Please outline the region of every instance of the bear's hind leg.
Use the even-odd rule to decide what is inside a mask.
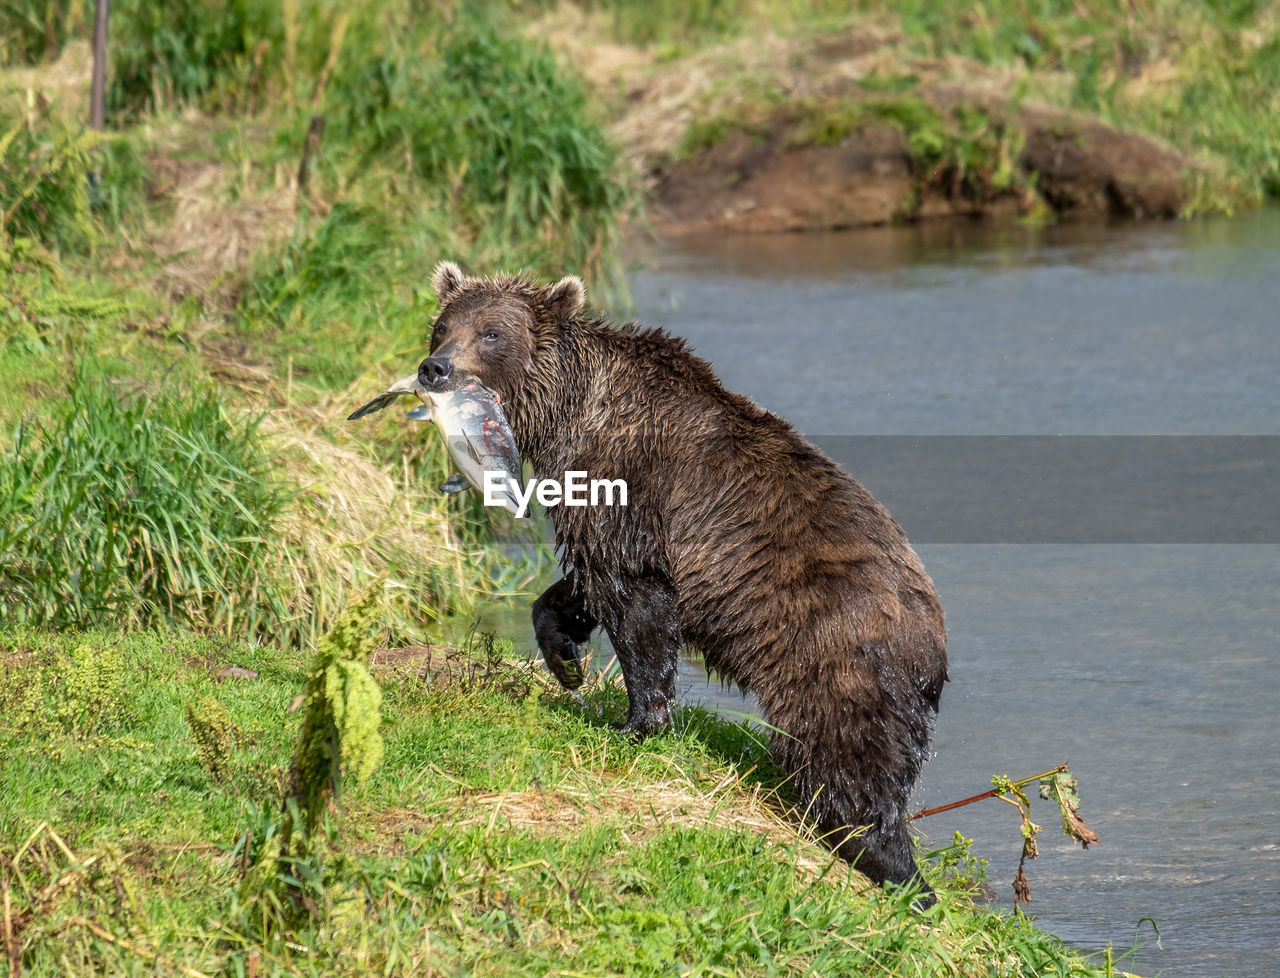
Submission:
[[[549,669],[564,688],[572,690],[581,686],[585,677],[578,647],[589,640],[591,633],[598,624],[596,620],[585,608],[584,598],[577,590],[573,576],[570,574],[551,585],[533,604],[532,615],[535,637]]]
[[[914,847],[906,822],[900,819],[888,825],[873,830],[861,837],[850,838],[837,846],[836,852],[876,883],[918,887],[918,894],[913,903],[922,910],[936,903],[936,895],[920,874],[914,856]]]
[[[670,722],[670,710],[675,698],[675,678],[680,642],[674,586],[665,575],[628,576],[619,582],[617,604],[601,610],[604,623],[617,654],[629,700],[628,718],[620,730],[642,736],[664,729]]]
[[[804,698],[804,684],[795,687],[800,695],[781,697],[764,704],[767,721],[792,735],[775,734],[772,744],[776,759],[793,777],[797,795],[813,819],[825,843],[875,883],[920,888],[914,904],[922,908],[934,903],[932,892],[920,876],[915,859],[915,849],[906,818],[911,787],[916,783],[925,755],[929,732],[923,710],[881,710],[859,714],[853,694],[842,707],[838,699]],[[803,730],[809,742],[799,741],[794,732]]]

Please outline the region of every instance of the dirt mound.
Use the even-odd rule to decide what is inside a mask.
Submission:
[[[854,126],[842,138],[824,143],[798,138],[796,109],[783,103],[766,123],[733,134],[682,161],[659,163],[653,170],[656,227],[665,234],[719,231],[752,232],[836,229],[908,220],[1050,210],[1068,216],[1173,217],[1182,209],[1190,160],[1146,136],[1114,129],[1094,117],[1043,107],[1014,107],[994,94],[949,87],[923,90],[920,98],[946,120],[963,111],[983,113],[992,128],[1004,132],[1008,172],[997,179],[998,150],[993,150],[988,166],[923,155],[904,126],[872,118]]]
[[[887,223],[903,215],[903,202],[909,200],[913,185],[911,155],[904,136],[886,125],[873,126],[850,135],[838,145],[789,147],[780,125],[763,138],[739,132],[687,161],[668,165],[655,172],[655,225],[666,235],[717,231],[756,232],[834,229]]]
[[[954,111],[962,105],[980,108],[994,118],[1007,120],[1026,134],[1025,148],[1018,163],[1024,173],[1038,175],[1037,189],[1057,212],[1142,218],[1176,216],[1184,204],[1186,191],[1185,174],[1197,166],[1191,159],[1151,137],[1138,133],[1116,129],[1094,116],[1045,107],[1027,106],[1013,108],[1007,100],[990,93],[976,93],[955,86],[930,89],[925,97],[942,111]]]

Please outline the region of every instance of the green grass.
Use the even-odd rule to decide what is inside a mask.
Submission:
[[[112,4],[110,32],[112,62],[108,92],[108,108],[118,117],[207,98],[229,105],[246,102],[253,93],[255,56],[259,63],[273,47],[278,50],[282,40],[279,5],[241,0],[225,4],[197,0],[168,4],[149,3],[144,0],[126,0]]]
[[[273,353],[279,374],[291,355],[293,371],[323,388],[345,386],[372,363],[393,361],[397,371],[420,349],[435,300],[425,290],[425,272],[438,257],[454,257],[475,270],[523,268],[550,275],[575,268],[604,293],[620,291],[619,230],[639,202],[585,87],[538,44],[494,31],[479,14],[460,15],[444,26],[429,18],[407,24],[408,36],[382,32],[359,49],[348,39],[324,90],[328,121],[322,151],[310,162],[315,215],[303,208],[290,239],[260,256],[247,277],[236,312],[237,328]],[[280,119],[271,142],[249,156],[254,165],[296,166],[311,107]],[[363,20],[346,28],[347,38],[372,32]]]
[[[290,602],[286,578],[272,573],[279,525],[290,500],[271,472],[271,460],[256,434],[257,422],[230,419],[213,392],[146,394],[77,375],[54,425],[47,429],[22,425],[0,472],[0,614],[9,620],[55,627],[84,627],[111,622],[121,625],[146,625],[158,619],[223,633],[262,636],[286,631]]]
[[[848,5],[831,0],[692,0],[682,3],[671,0],[586,0],[585,9],[601,11],[607,15],[613,37],[624,44],[653,45],[684,51],[722,39],[742,35],[750,36],[760,31],[793,24],[798,21],[827,21],[847,13]]]
[[[31,64],[54,55],[71,35],[78,31],[83,31],[91,21],[92,11],[88,4],[72,2],[60,4],[51,4],[36,0],[14,0],[0,8],[0,64]]]
[[[263,256],[250,271],[233,319],[237,332],[275,362],[278,377],[288,371],[316,394],[345,388],[372,365],[386,363],[387,381],[395,379],[418,360],[435,300],[423,288],[415,262],[423,254],[445,254],[450,250],[442,245],[447,233],[439,223],[405,226],[419,215],[403,214],[394,219],[384,210],[370,205],[339,203],[324,217],[303,216],[290,239],[277,250]]]
[[[526,242],[535,266],[568,260],[595,276],[604,271],[616,244],[617,223],[631,201],[619,171],[616,151],[599,126],[599,117],[580,82],[560,69],[549,51],[520,37],[497,33],[482,14],[456,17],[442,38],[437,61],[382,57],[334,75],[335,103],[344,107],[346,129],[369,134],[361,149],[372,157],[404,159],[420,186],[449,188],[458,216],[478,242],[490,236]]]
[[[25,974],[520,974],[988,973],[996,961],[1010,974],[1097,974],[1027,921],[971,908],[949,866],[965,864],[963,847],[939,855],[929,873],[946,898],[921,921],[893,894],[871,893],[762,801],[781,786],[755,733],[696,710],[679,710],[675,733],[635,745],[608,729],[626,713],[621,690],[598,683],[580,706],[534,673],[482,656],[432,681],[414,664],[381,675],[384,763],[365,784],[348,786],[329,850],[290,865],[306,916],[285,934],[254,872],[281,832],[280,801],[301,718],[287,709],[305,681],[304,653],[354,590],[387,577],[386,631],[396,644],[431,636],[497,586],[520,586],[529,569],[491,554],[494,516],[437,493],[449,466],[438,440],[389,413],[358,427],[340,419],[419,358],[435,303],[424,287],[437,259],[459,259],[472,271],[586,272],[597,296],[619,281],[618,236],[637,199],[597,94],[518,28],[537,4],[449,15],[399,0],[343,8],[320,0],[241,0],[230,5],[113,3],[112,135],[83,131],[83,91],[66,65],[42,60],[89,35],[88,3],[26,0],[0,10],[0,78],[0,576],[6,632],[0,642],[0,862]],[[1210,190],[1227,203],[1276,192],[1275,75],[1274,13],[1266,6],[1157,3],[1144,23],[1102,4],[906,4],[900,18],[911,58],[954,50],[1028,74],[1027,90],[1152,129],[1224,163]],[[930,117],[904,74],[887,79],[864,107],[801,104],[793,139],[829,143],[868,119],[903,126],[932,179],[992,180],[1011,143],[980,119]],[[731,0],[673,5],[600,0],[619,38],[662,46],[674,71],[683,52],[766,25],[784,32],[854,22],[837,4]],[[292,186],[312,115],[328,120],[303,189]],[[1130,69],[1171,59],[1174,82],[1145,89]],[[859,16],[898,24],[884,3],[867,4]],[[256,680],[218,677],[228,663],[257,670]],[[704,143],[737,122],[705,118]],[[1031,27],[1005,30],[1025,9]]]
[[[288,934],[264,924],[263,905],[245,885],[246,869],[277,830],[283,774],[301,718],[286,711],[304,678],[298,657],[266,647],[195,640],[167,632],[65,634],[10,631],[0,642],[0,746],[7,761],[0,770],[0,868],[18,922],[24,975],[180,973],[187,968],[206,974],[625,974],[844,974],[937,975],[983,973],[998,959],[1008,975],[1103,974],[1024,919],[973,908],[962,892],[969,885],[938,865],[930,873],[944,900],[920,918],[900,895],[871,890],[760,801],[780,785],[753,733],[696,709],[678,711],[675,732],[636,745],[608,729],[625,711],[618,690],[600,684],[588,689],[584,708],[549,686],[542,673],[483,656],[421,677],[421,661],[381,673],[384,763],[363,786],[350,785],[319,855],[293,869],[309,887],[313,907]],[[183,710],[214,698],[232,724],[225,774],[214,778],[202,765]],[[231,663],[258,671],[256,679],[218,679],[217,670]]]

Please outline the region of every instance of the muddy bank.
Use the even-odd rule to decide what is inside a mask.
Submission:
[[[668,158],[652,164],[654,220],[661,233],[752,232],[836,229],[942,217],[1037,213],[1097,217],[1175,217],[1185,204],[1191,160],[1144,135],[1120,131],[1091,116],[1044,107],[1014,106],[998,95],[941,85],[911,94],[916,115],[902,111],[902,101],[847,92],[775,107],[767,117],[738,126],[725,124],[723,137],[696,148],[683,159]],[[923,129],[903,122],[917,121],[923,112]]]
[[[732,40],[665,60],[646,50],[609,43],[588,15],[563,6],[536,31],[549,41],[613,103],[615,136],[647,186],[650,220],[660,234],[836,229],[942,217],[1017,214],[1111,217],[1173,217],[1192,202],[1193,172],[1205,165],[1155,139],[1016,93],[1037,90],[1067,98],[1068,76],[976,61],[958,56],[928,57],[898,28],[862,21],[840,30],[783,37],[768,35]]]

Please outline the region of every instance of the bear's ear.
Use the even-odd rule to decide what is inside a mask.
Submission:
[[[462,271],[456,263],[449,261],[441,261],[434,270],[432,278],[432,285],[441,306],[448,304],[462,289],[464,284],[464,277]]]
[[[586,289],[581,279],[576,276],[566,276],[550,288],[546,293],[545,304],[552,321],[559,323],[566,322],[577,316],[585,306],[586,298]]]

